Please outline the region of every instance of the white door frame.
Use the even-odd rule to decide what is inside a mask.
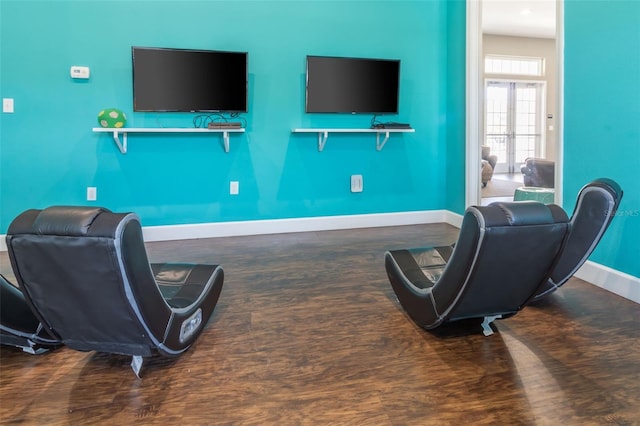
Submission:
[[[484,86],[482,68],[483,64],[482,55],[482,0],[466,0],[466,43],[467,47],[466,56],[466,150],[466,175],[465,206],[479,205],[481,199],[480,168],[481,150],[480,146],[483,135],[482,123],[481,119],[484,113]],[[557,95],[555,117],[556,144],[555,191],[555,202],[561,206],[563,201],[562,186],[563,140],[564,76],[564,0],[556,0],[556,56],[557,78]]]

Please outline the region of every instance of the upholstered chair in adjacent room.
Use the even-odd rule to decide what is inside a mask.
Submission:
[[[521,171],[523,175],[523,180],[524,186],[530,187],[553,188],[555,187],[555,162],[549,160],[537,158],[527,158],[521,167]]]
[[[491,180],[494,173],[497,162],[497,156],[490,154],[490,146],[481,146],[481,178],[482,186],[486,187],[487,183]]]

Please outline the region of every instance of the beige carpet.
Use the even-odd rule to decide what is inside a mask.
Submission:
[[[494,178],[488,182],[486,187],[481,189],[481,195],[483,198],[488,197],[502,197],[513,196],[516,188],[523,186],[523,182],[511,181],[500,179]]]

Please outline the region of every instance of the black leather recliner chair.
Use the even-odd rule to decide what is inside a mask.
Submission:
[[[212,314],[221,292],[224,277],[222,268],[217,265],[185,264],[149,264],[138,217],[132,213],[113,213],[104,208],[59,206],[40,210],[26,210],[10,224],[7,235],[8,252],[15,275],[28,303],[38,319],[50,333],[70,348],[82,351],[95,351],[131,355],[133,370],[139,375],[143,358],[158,354],[169,357],[178,356],[188,349],[200,334]]]
[[[483,326],[485,335],[491,334],[490,322],[498,318],[504,318],[514,315],[528,303],[547,276],[560,249],[569,225],[568,217],[560,207],[531,201],[523,202],[500,202],[485,206],[471,206],[465,212],[458,240],[453,247],[433,247],[388,251],[385,256],[386,271],[394,291],[401,305],[416,323],[426,329],[432,329],[446,322],[475,318],[484,318]]]
[[[21,290],[9,282],[4,276],[0,274],[0,344],[17,347],[28,353],[37,354],[44,353],[61,345],[60,340],[49,335],[34,314],[25,300]]]
[[[484,335],[492,335],[491,322],[497,319],[513,316],[530,302],[555,290],[571,276],[590,254],[614,215],[622,194],[617,184],[609,179],[599,179],[585,186],[581,192],[571,221],[559,206],[552,204],[546,205],[533,201],[494,203],[485,207],[470,206],[465,213],[457,242],[451,246],[395,250],[385,253],[385,267],[392,287],[402,307],[417,324],[426,329],[433,329],[443,324],[465,319],[483,318]]]

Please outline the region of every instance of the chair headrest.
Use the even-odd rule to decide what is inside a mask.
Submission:
[[[521,201],[519,202],[495,202],[483,207],[477,207],[483,214],[485,227],[496,226],[519,226],[549,224],[561,222],[568,222],[569,219],[564,211],[560,207],[553,204],[546,205],[536,201]]]
[[[42,210],[37,216],[33,224],[33,231],[37,234],[43,235],[50,234],[64,236],[82,236],[87,235],[88,229],[94,221],[100,214],[109,210],[99,207],[57,206],[53,206]]]

